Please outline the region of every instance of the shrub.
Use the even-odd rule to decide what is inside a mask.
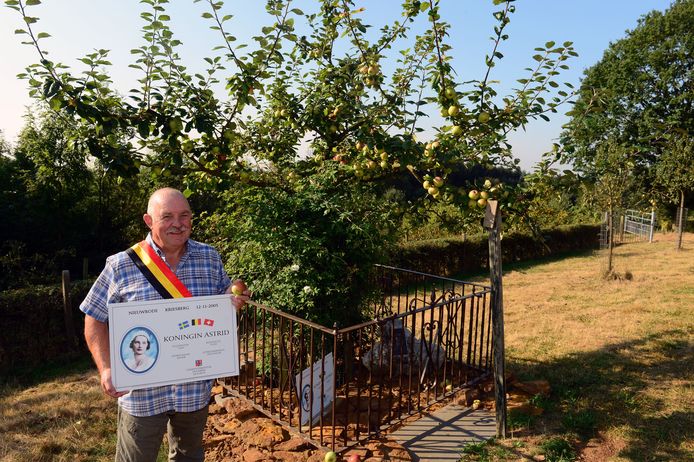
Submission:
[[[243,193],[225,196],[229,212],[213,217],[205,217],[203,228],[215,234],[209,237],[227,259],[228,274],[245,278],[257,301],[326,326],[332,326],[335,322],[344,327],[361,321],[360,310],[372,290],[368,282],[375,263],[384,262],[394,233],[394,222],[391,218],[391,207],[370,190],[368,185],[337,180],[328,168],[321,174],[312,176],[308,179],[297,179],[291,190],[249,187]]]
[[[3,321],[3,334],[0,338],[0,372],[12,374],[23,368],[35,367],[49,360],[67,355],[74,350],[75,339],[68,338],[66,330],[61,286],[52,285],[4,291],[0,293],[0,317]],[[74,325],[78,341],[82,340],[83,317],[77,308],[91,286],[90,282],[78,281],[72,285],[71,295]]]
[[[444,276],[450,276],[466,272],[478,271],[488,267],[488,239],[486,235],[477,235],[466,239],[456,237],[410,242],[400,245],[391,259],[392,265]],[[513,232],[504,234],[501,244],[504,263],[534,259],[567,252],[594,249],[598,247],[599,225],[570,225],[542,231],[541,239],[526,232]]]

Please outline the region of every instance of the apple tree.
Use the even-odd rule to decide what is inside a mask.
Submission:
[[[109,74],[108,50],[99,49],[79,60],[87,67],[82,73],[49,59],[41,43],[48,34],[37,30],[39,0],[5,0],[6,5],[20,13],[27,26],[17,31],[38,52],[40,59],[24,73],[33,95],[76,123],[76,140],[105,165],[127,177],[145,169],[164,179],[184,180],[186,194],[192,197],[203,192],[217,193],[221,207],[201,219],[208,237],[223,247],[231,262],[231,273],[245,273],[259,298],[270,300],[278,307],[296,312],[298,303],[323,313],[358,307],[371,265],[383,258],[397,231],[397,221],[407,206],[388,190],[388,179],[406,172],[422,186],[421,202],[447,204],[479,218],[489,198],[500,199],[504,208],[512,205],[514,194],[502,185],[481,183],[453,187],[448,178],[455,169],[517,165],[506,135],[534,118],[546,118],[571,96],[571,86],[557,82],[557,76],[575,53],[570,42],[559,45],[551,41],[536,49],[531,67],[507,96],[500,95],[492,74],[501,54],[515,2],[494,0],[494,28],[483,77],[460,83],[451,62],[452,46],[448,41],[449,24],[441,17],[439,1],[404,0],[399,14],[377,32],[370,31],[364,11],[355,0],[316,0],[315,11],[305,13],[287,0],[267,0],[266,5],[269,21],[249,43],[235,44],[231,15],[221,0],[195,0],[207,7],[201,16],[219,36],[201,72],[190,72],[179,56],[181,43],[174,34],[166,0],[143,0],[143,45],[133,50],[133,67],[140,72],[139,86],[122,96]],[[434,110],[444,121],[424,140],[424,127]]]

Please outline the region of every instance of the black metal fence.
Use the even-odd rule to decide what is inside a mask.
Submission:
[[[238,377],[224,379],[226,392],[245,398],[258,409],[290,430],[319,445],[339,451],[381,433],[409,416],[419,413],[463,388],[486,378],[492,371],[490,287],[392,267],[378,266],[377,273],[380,295],[365,314],[370,321],[345,328],[328,328],[251,301],[239,316],[239,336],[242,371]]]

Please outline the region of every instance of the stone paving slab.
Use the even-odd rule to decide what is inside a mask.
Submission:
[[[444,462],[448,461],[455,462],[459,460],[462,449],[467,443],[487,440],[495,436],[496,432],[495,414],[491,411],[484,409],[473,410],[468,407],[451,404],[431,414],[426,414],[420,419],[403,427],[389,436],[394,439],[410,452],[414,462]]]

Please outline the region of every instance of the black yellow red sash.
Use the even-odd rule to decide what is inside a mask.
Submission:
[[[141,241],[125,251],[128,255],[150,283],[159,293],[164,299],[191,297],[192,295],[181,281],[177,277],[149,244],[145,241]]]

